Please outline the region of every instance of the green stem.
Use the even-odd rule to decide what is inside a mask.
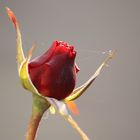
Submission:
[[[26,134],[26,140],[35,140],[37,131],[38,129],[39,124],[44,113],[50,106],[50,105],[45,99],[41,97],[36,94],[33,93],[33,98],[32,109],[32,113],[29,123]]]

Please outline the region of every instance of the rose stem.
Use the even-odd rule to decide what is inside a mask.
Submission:
[[[44,99],[36,94],[33,93],[33,99],[32,108],[32,112],[30,120],[28,126],[26,134],[26,140],[35,140],[37,131],[39,126],[40,121],[44,113],[50,106],[50,104]]]
[[[60,113],[64,118],[64,119],[68,121],[75,130],[77,130],[77,131],[80,135],[82,139],[83,140],[89,140],[89,138],[87,136],[81,129],[71,116],[64,115],[61,111]]]

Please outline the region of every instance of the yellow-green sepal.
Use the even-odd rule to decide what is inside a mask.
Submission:
[[[32,83],[32,82],[29,75],[28,68],[28,64],[32,55],[33,49],[34,51],[35,46],[33,45],[31,49],[29,51],[27,58],[25,60],[21,65],[19,69],[19,76],[22,84],[24,88],[28,90],[33,93],[39,94],[37,90]]]
[[[14,26],[16,30],[16,36],[17,34],[16,41],[17,50],[16,57],[18,65],[18,71],[19,69],[20,68],[22,63],[25,61],[25,57],[23,52],[22,43],[21,35],[19,25],[17,20],[16,17],[13,12],[10,8],[6,7],[6,10],[8,15]]]
[[[77,88],[73,91],[71,95],[64,99],[64,102],[67,102],[72,101],[76,99],[82,95],[93,82],[99,75],[101,71],[104,67],[105,66],[106,66],[109,60],[112,59],[116,52],[117,51],[110,51],[107,57],[106,58],[99,67],[96,71],[87,82],[86,82],[81,86]]]

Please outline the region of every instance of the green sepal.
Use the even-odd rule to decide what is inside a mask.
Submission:
[[[112,59],[116,52],[117,51],[113,51],[109,52],[109,53],[107,57],[102,63],[96,71],[87,82],[86,82],[81,86],[77,88],[73,91],[71,95],[64,99],[64,102],[67,102],[72,101],[76,99],[82,95],[88,88],[99,75],[101,71],[104,67],[105,66],[106,66],[109,60]]]

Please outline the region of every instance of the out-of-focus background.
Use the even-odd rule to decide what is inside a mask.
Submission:
[[[0,140],[24,140],[27,126],[31,111],[31,102],[32,98],[30,93],[22,88],[19,82],[15,57],[16,53],[15,41],[16,33],[5,11],[5,5],[12,9],[19,20],[22,34],[24,50],[26,54],[34,41],[38,46],[34,54],[34,57],[40,54],[49,48],[49,47],[54,40],[63,40],[76,47],[77,52],[77,62],[81,70],[78,75],[77,86],[80,85],[90,77],[101,63],[106,56],[108,51],[115,49],[117,50],[117,56],[109,63],[109,67],[105,68],[99,77],[91,87],[86,92],[83,96],[76,101],[80,111],[80,116],[74,116],[75,119],[91,140],[140,140],[140,134],[140,63],[139,65],[140,57],[140,0],[39,0],[11,0],[0,0]],[[38,135],[38,140],[43,140],[47,139],[52,140],[58,139],[59,140],[80,140],[79,136],[64,119],[59,116],[45,115],[41,123]]]

